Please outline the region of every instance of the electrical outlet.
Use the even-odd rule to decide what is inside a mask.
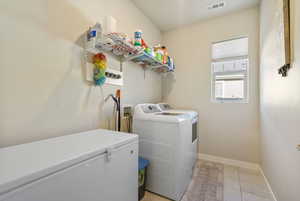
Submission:
[[[105,84],[115,85],[119,86],[123,86],[123,73],[121,71],[109,68],[109,69],[106,70],[106,80]]]
[[[122,108],[123,112],[123,116],[125,117],[129,117],[132,116],[132,111],[133,113],[132,109],[133,111],[133,106],[131,105],[123,105]]]

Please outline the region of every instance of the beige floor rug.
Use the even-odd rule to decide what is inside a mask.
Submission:
[[[201,161],[198,161],[195,168],[193,177],[192,181],[189,186],[188,189],[182,199],[182,201],[223,201],[224,176],[223,173],[224,166],[222,164],[218,164],[199,160]]]

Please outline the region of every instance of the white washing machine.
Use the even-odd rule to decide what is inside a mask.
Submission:
[[[148,170],[146,189],[150,191],[161,195],[173,200],[179,201],[183,195],[191,180],[193,168],[193,152],[192,147],[193,141],[192,124],[192,120],[190,116],[182,113],[174,113],[162,112],[156,104],[141,104],[136,106],[133,118],[133,132],[139,135],[139,155],[149,160],[150,164]]]
[[[198,130],[198,114],[196,111],[188,110],[184,110],[174,109],[167,103],[158,103],[157,105],[162,112],[175,113],[185,114],[190,116],[192,119],[192,128],[193,142],[192,146],[193,152],[193,164],[194,166],[196,162],[198,157],[198,143],[199,139]]]

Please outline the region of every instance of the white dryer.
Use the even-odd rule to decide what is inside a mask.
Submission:
[[[192,139],[192,128],[191,117],[188,115],[180,113],[175,113],[161,112],[156,104],[141,104],[136,106],[133,118],[133,132],[139,135],[139,155],[151,161],[148,170],[148,176],[146,189],[153,192],[174,200],[179,201],[183,195],[191,179],[193,166]]]
[[[179,114],[185,114],[190,116],[192,120],[192,138],[193,144],[192,142],[193,158],[193,165],[195,165],[197,159],[198,153],[198,145],[199,141],[198,128],[198,123],[199,119],[198,118],[198,114],[196,111],[188,110],[172,109],[174,108],[169,105],[171,104],[165,103],[158,103],[157,105],[159,109],[163,112]]]

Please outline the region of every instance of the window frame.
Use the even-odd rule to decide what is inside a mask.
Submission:
[[[249,102],[249,87],[250,89],[249,79],[250,75],[249,70],[250,65],[249,52],[249,37],[247,36],[240,36],[242,37],[237,37],[226,40],[214,42],[211,45],[211,96],[211,101],[214,103],[229,103],[248,104]],[[243,60],[243,59],[247,60],[247,67],[245,71],[236,71],[219,73],[219,75],[229,75],[242,73],[245,75],[244,82],[244,98],[242,99],[231,99],[227,98],[221,99],[216,98],[215,94],[216,78],[216,74],[214,71],[214,63],[218,62],[222,62],[239,60]],[[244,38],[248,38],[248,54],[243,56],[225,57],[226,58],[214,59],[212,58],[213,46],[214,44],[229,41],[241,39],[243,39]]]

